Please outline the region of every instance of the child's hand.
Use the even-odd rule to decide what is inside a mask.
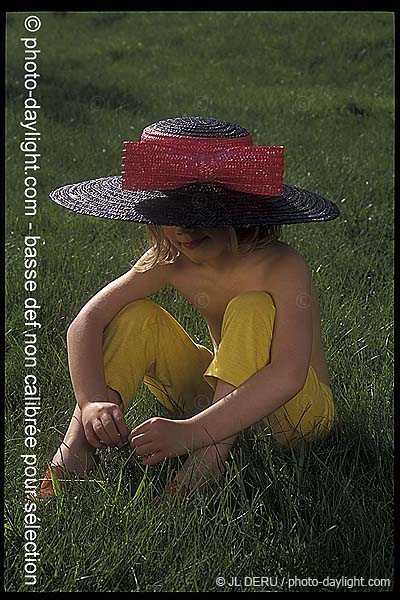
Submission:
[[[153,465],[158,463],[165,458],[185,454],[193,448],[194,436],[194,428],[190,419],[184,420],[173,420],[156,417],[149,419],[131,431],[128,437],[131,447],[136,448],[136,452],[139,456],[143,456],[143,464]]]
[[[126,425],[122,411],[116,404],[108,402],[93,402],[85,405],[81,410],[83,428],[87,440],[89,444],[96,448],[103,448],[106,446],[114,446],[121,447],[127,440],[129,431]]]

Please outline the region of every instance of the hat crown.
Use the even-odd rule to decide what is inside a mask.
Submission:
[[[165,135],[189,137],[216,138],[235,138],[248,136],[249,132],[244,128],[237,124],[218,119],[206,117],[195,116],[193,117],[185,117],[173,118],[160,121],[146,127],[143,132],[144,135]]]

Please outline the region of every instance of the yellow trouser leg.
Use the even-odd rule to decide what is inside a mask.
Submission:
[[[126,409],[133,399],[140,384],[144,382],[161,403],[176,416],[187,416],[199,412],[211,403],[213,390],[202,376],[213,355],[206,347],[195,343],[171,314],[149,299],[140,299],[130,303],[123,308],[108,325],[104,332],[103,341],[104,369],[106,385],[119,392]]]

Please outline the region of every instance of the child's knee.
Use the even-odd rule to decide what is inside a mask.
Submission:
[[[141,319],[152,313],[159,308],[157,304],[150,300],[145,298],[137,299],[127,304],[117,313],[112,321],[119,320],[131,320],[133,317]]]
[[[225,312],[238,312],[242,314],[250,309],[264,311],[267,309],[275,312],[275,305],[271,296],[268,292],[260,291],[249,291],[240,294],[231,299],[226,308]]]
[[[127,332],[129,327],[143,325],[149,318],[153,318],[155,313],[161,308],[151,300],[145,299],[136,299],[126,305],[117,313],[104,330],[106,336],[115,331]]]
[[[259,328],[260,333],[265,329],[271,333],[272,331],[276,310],[272,297],[269,293],[261,291],[250,291],[238,295],[231,299],[225,310],[222,326],[222,334],[223,336],[231,325],[235,328],[240,324],[243,327]]]

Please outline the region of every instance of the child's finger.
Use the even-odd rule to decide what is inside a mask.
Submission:
[[[150,442],[137,447],[136,447],[135,451],[138,456],[141,456],[150,455],[156,452],[158,450],[156,450],[153,442]]]
[[[132,436],[133,435],[140,434],[144,433],[150,429],[152,424],[152,420],[147,420],[132,430],[130,435]]]
[[[96,448],[101,449],[105,447],[105,444],[100,441],[93,428],[93,426],[91,423],[86,425],[85,432],[85,436],[88,442],[92,447]]]
[[[105,445],[109,446],[114,445],[114,443],[105,429],[103,424],[101,420],[98,418],[94,421],[93,425],[93,429],[98,441],[103,443]]]
[[[132,436],[130,438],[130,443],[131,447],[136,448],[142,446],[142,445],[150,442],[149,437],[144,434],[138,434],[140,435]]]
[[[119,409],[115,411],[114,410],[113,415],[114,421],[119,434],[124,442],[126,441],[130,432],[127,426],[124,418],[122,413]]]
[[[110,439],[111,443],[117,446],[122,444],[122,440],[118,430],[117,429],[114,421],[112,417],[108,414],[101,417],[101,422],[105,431]]]

